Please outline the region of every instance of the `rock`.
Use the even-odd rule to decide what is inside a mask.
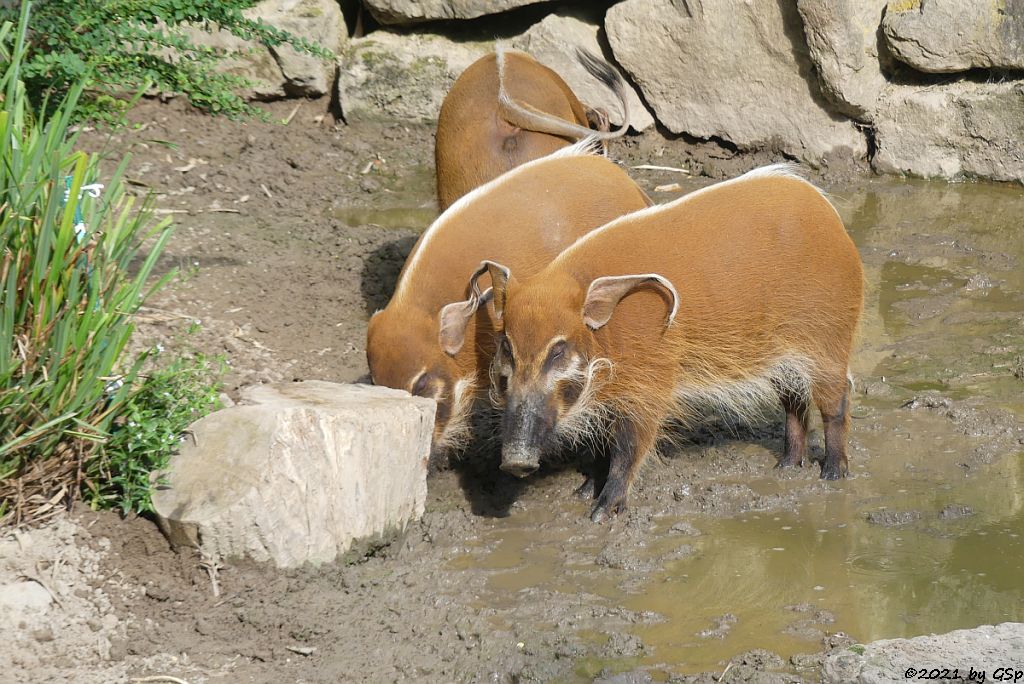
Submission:
[[[932,73],[952,73],[977,68],[1024,69],[1024,3],[1015,0],[996,2],[983,0],[891,0],[882,23],[882,28],[887,45],[896,58],[920,71]]]
[[[468,19],[502,12],[519,7],[546,1],[547,0],[365,0],[364,4],[377,21],[383,24],[410,24],[435,20]]]
[[[884,527],[896,527],[906,525],[921,519],[921,513],[918,511],[897,511],[881,510],[871,512],[865,517],[870,524],[878,525]]]
[[[883,64],[891,63],[892,57],[878,37],[879,28],[888,0],[798,0],[798,9],[802,20],[810,57],[815,67],[822,92],[835,106],[838,111],[861,121],[870,122],[878,100],[887,82],[883,72]]]
[[[606,87],[586,71],[577,58],[575,48],[580,47],[600,56],[610,63],[614,63],[612,55],[599,39],[599,27],[576,16],[553,14],[546,17],[511,42],[512,46],[526,52],[562,77],[581,101],[592,108],[602,108],[608,113],[611,123],[618,127],[623,121],[621,106],[617,97]],[[627,84],[627,101],[629,109],[631,128],[640,132],[654,124],[654,119],[634,89]]]
[[[443,99],[460,73],[480,57],[493,50],[493,42],[457,42],[440,35],[424,33],[401,36],[383,31],[378,31],[365,38],[352,40],[338,64],[337,96],[346,122],[396,119],[406,121],[435,122]]]
[[[386,388],[318,382],[303,382],[244,389],[243,404],[214,413],[196,422],[164,475],[166,484],[158,485],[152,499],[162,529],[176,545],[197,545],[209,557],[218,558],[246,555],[258,561],[273,560],[280,568],[331,561],[352,548],[357,540],[377,540],[396,533],[423,514],[426,491],[426,476],[434,413],[434,402]]]
[[[861,684],[915,679],[907,672],[923,673],[935,668],[948,670],[959,669],[961,678],[967,682],[968,672],[986,669],[989,676],[984,681],[990,681],[996,668],[1007,667],[1020,669],[1020,663],[1024,661],[1024,623],[1004,623],[996,626],[982,626],[974,629],[953,631],[946,634],[876,641],[862,646],[856,645],[827,655],[823,664],[821,681],[826,684],[855,682]]]
[[[941,86],[917,88],[907,86],[892,88],[880,104],[876,118],[876,154],[871,161],[878,172],[951,179],[974,177],[1005,181],[1024,180],[1024,82],[989,83],[957,82]]]
[[[939,519],[944,520],[955,520],[965,518],[973,515],[974,511],[972,507],[962,504],[955,504],[951,503],[944,506],[938,514]]]
[[[8,611],[15,612],[44,612],[54,600],[48,590],[36,582],[32,581],[19,581],[0,586],[0,607],[4,613]]]
[[[298,37],[320,45],[330,52],[338,54],[347,38],[347,30],[340,4],[335,0],[265,0],[252,9],[253,18],[258,18],[279,29],[287,31]],[[312,55],[299,53],[289,46],[280,46],[269,50],[284,76],[283,90],[287,96],[318,97],[329,93],[334,80],[334,66],[331,62]]]
[[[229,54],[222,67],[225,72],[245,77],[256,82],[248,96],[260,99],[270,99],[288,96],[320,96],[329,93],[334,76],[334,65],[328,60],[296,52],[292,47],[285,46],[269,49],[261,44],[245,41],[224,30],[209,33],[197,28],[185,30],[188,37],[198,45],[222,49]],[[348,34],[339,3],[335,0],[265,0],[242,13],[248,18],[262,21],[276,28],[285,30],[300,38],[319,44],[329,52],[337,53],[341,51]]]
[[[863,157],[867,151],[865,139],[852,123],[829,111],[829,105],[817,88],[796,5],[774,0],[687,0],[625,0],[608,9],[605,26],[615,59],[630,73],[661,123],[674,132],[705,138],[719,137],[743,149],[772,148],[818,165],[831,152]]]

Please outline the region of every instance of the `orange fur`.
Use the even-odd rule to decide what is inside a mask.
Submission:
[[[566,339],[572,352],[585,362],[606,359],[611,369],[590,394],[594,406],[557,406],[556,424],[569,412],[612,416],[612,428],[629,437],[631,453],[613,457],[609,483],[619,477],[618,489],[599,499],[594,519],[613,514],[622,505],[636,471],[668,420],[688,419],[707,407],[755,418],[767,404],[789,401],[795,414],[812,399],[826,420],[827,477],[845,475],[845,429],[848,413],[847,365],[862,306],[863,275],[860,259],[835,210],[817,189],[783,169],[769,168],[621,218],[580,238],[537,275],[517,281],[514,267],[504,292],[494,292],[495,302],[504,302],[502,326],[516,357],[506,369],[509,392],[524,397],[545,390],[540,366],[553,339]],[[584,322],[583,312],[590,284],[599,277],[654,273],[670,282],[668,289],[649,282],[627,293],[615,307],[607,325],[591,331]],[[672,285],[676,291],[678,310],[673,323],[665,325],[673,304]],[[787,452],[787,464],[799,455]]]
[[[499,57],[494,53],[484,56],[472,64],[458,78],[442,104],[437,127],[435,153],[438,199],[442,210],[474,188],[527,161],[545,156],[587,135],[589,128],[589,112],[559,75],[523,52],[502,50],[503,73],[499,73]],[[507,95],[508,101],[502,101],[501,94]]]
[[[471,296],[466,279],[483,258],[507,260],[523,273],[535,274],[568,245],[588,231],[626,213],[650,206],[645,193],[620,169],[606,158],[585,153],[587,147],[580,145],[554,156],[531,161],[469,193],[444,212],[416,243],[400,275],[394,295],[386,308],[372,316],[368,329],[367,354],[374,383],[412,391],[424,370],[427,374],[421,394],[440,400],[435,428],[435,447],[457,446],[465,435],[466,419],[471,402],[457,400],[455,386],[461,381],[485,392],[488,386],[487,374],[494,347],[493,337],[494,323],[486,306],[477,310],[465,327],[465,342],[453,356],[445,353],[439,340],[440,314],[443,307]]]

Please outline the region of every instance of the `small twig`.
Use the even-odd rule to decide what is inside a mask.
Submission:
[[[272,194],[271,193],[265,184],[260,184],[260,187],[264,193],[268,198],[272,198]]]
[[[212,588],[213,596],[216,598],[220,596],[219,580],[218,573],[222,566],[214,557],[208,555],[204,552],[200,561],[200,565],[207,573],[210,579]]]
[[[718,682],[722,682],[724,678],[727,673],[731,668],[734,664],[730,662],[723,671],[722,673],[717,679]]]
[[[655,186],[654,191],[657,192],[677,192],[683,190],[682,186],[678,183],[672,183],[670,184]]]
[[[286,119],[282,122],[285,126],[289,125],[297,113],[301,106],[301,102],[300,104],[296,105]]]
[[[304,656],[308,656],[317,650],[313,647],[286,646],[286,649],[290,651]]]
[[[135,678],[131,679],[130,682],[135,683],[165,682],[173,684],[190,684],[187,681],[179,678],[167,675],[158,675],[149,677]]]
[[[162,215],[167,214],[188,214],[191,212],[189,210],[156,208],[152,210],[154,214]]]
[[[173,167],[173,170],[177,171],[181,173],[186,173],[192,170],[197,166],[198,162],[195,158],[191,158],[189,163],[183,166],[177,167]]]
[[[240,210],[228,208],[210,208],[206,210],[211,213],[229,213],[240,214],[241,212]]]
[[[686,174],[689,175],[690,171],[686,169],[666,166],[650,165],[645,164],[643,165],[632,166],[633,169],[648,170],[668,171]]]

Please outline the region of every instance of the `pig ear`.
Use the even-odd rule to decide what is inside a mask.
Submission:
[[[508,268],[495,262],[484,260],[471,282],[475,291],[479,291],[475,279],[485,271],[490,275],[493,294],[493,304],[496,316],[499,320],[503,317],[503,313],[507,297],[507,292],[509,284],[511,280],[511,274]]]
[[[491,300],[492,292],[491,288],[479,294],[475,291],[470,295],[469,300],[451,303],[442,308],[439,318],[439,342],[444,352],[454,357],[464,345],[466,330],[469,322],[480,306]]]
[[[584,321],[589,328],[596,330],[607,324],[620,300],[635,289],[648,285],[654,285],[664,290],[671,297],[671,306],[665,327],[672,325],[678,310],[678,292],[669,280],[658,274],[647,274],[599,277],[590,284],[583,308]]]

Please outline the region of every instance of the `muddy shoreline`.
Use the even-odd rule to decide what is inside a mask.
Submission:
[[[850,447],[851,478],[841,483],[821,482],[816,465],[789,471],[773,470],[782,439],[782,418],[746,428],[710,419],[644,467],[627,513],[606,526],[590,524],[586,504],[571,496],[587,463],[550,464],[524,483],[497,471],[493,452],[471,452],[430,478],[427,514],[401,538],[359,563],[283,572],[240,560],[209,570],[195,554],[174,554],[150,521],[84,511],[57,531],[35,531],[38,566],[66,603],[26,621],[6,653],[20,681],[118,681],[148,675],[173,675],[190,681],[587,681],[631,671],[632,681],[712,681],[728,667],[727,681],[819,681],[822,655],[860,641],[1023,619],[1024,591],[1014,580],[1024,561],[1024,507],[1013,492],[1024,483],[1021,381],[1012,372],[1024,338],[1024,240],[1015,226],[1024,202],[1008,185],[952,185],[877,179],[840,160],[810,175],[828,190],[861,250],[868,279],[865,322],[853,365],[858,387]],[[132,114],[137,127],[109,139],[87,132],[88,146],[133,152],[128,176],[140,193],[151,190],[179,226],[161,265],[183,273],[140,317],[137,344],[228,355],[228,394],[247,383],[316,379],[351,382],[366,374],[363,346],[367,316],[385,302],[416,234],[434,217],[431,129],[397,124],[335,126],[322,102],[304,102],[288,126],[218,121],[150,101]],[[630,170],[657,202],[777,159],[648,134],[616,143],[610,154],[628,167],[649,163],[688,171]],[[273,116],[285,119],[295,105],[278,103]]]

